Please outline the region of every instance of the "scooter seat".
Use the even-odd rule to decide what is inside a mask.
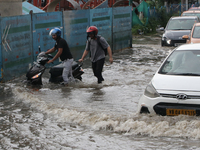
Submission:
[[[58,75],[62,74],[62,73],[64,66],[62,62],[61,64],[59,64],[55,66],[52,67],[49,72],[50,73],[54,75],[54,74]],[[78,68],[78,63],[74,61],[72,65],[72,70],[74,70],[77,66]]]

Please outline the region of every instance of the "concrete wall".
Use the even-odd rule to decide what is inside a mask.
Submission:
[[[22,0],[0,0],[0,13],[2,17],[9,16],[13,16],[22,15]]]

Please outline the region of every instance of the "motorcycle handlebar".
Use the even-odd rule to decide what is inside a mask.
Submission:
[[[84,63],[77,60],[74,62],[77,62],[81,67],[83,64]]]
[[[50,58],[52,58],[54,57],[50,54],[48,54],[49,59]]]

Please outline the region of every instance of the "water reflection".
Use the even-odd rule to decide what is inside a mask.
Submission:
[[[104,98],[105,92],[101,89],[103,88],[99,87],[97,88],[93,88],[88,92],[92,93],[91,97],[88,101],[88,103],[92,103],[94,101],[104,101],[105,99]]]

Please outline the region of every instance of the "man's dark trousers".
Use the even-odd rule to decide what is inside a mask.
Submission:
[[[98,81],[98,83],[102,83],[102,81],[104,81],[103,77],[102,76],[102,72],[105,60],[105,58],[103,58],[95,62],[92,62],[92,67],[94,75],[95,76],[97,77]]]

